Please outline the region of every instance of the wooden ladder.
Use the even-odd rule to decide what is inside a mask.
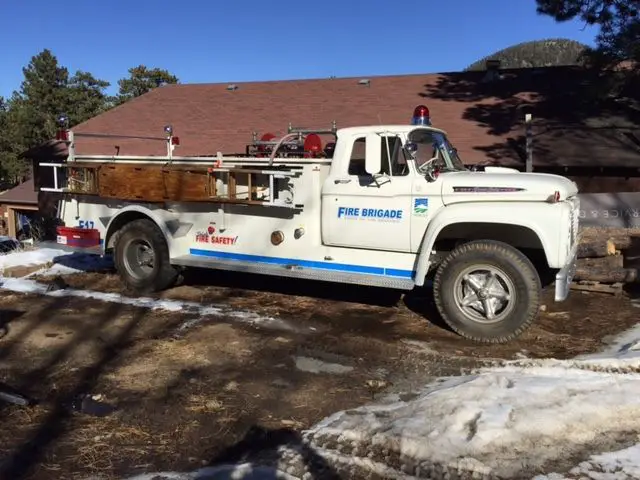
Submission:
[[[94,164],[58,163],[40,163],[39,167],[51,167],[53,187],[41,187],[40,190],[46,192],[56,192],[80,194],[95,195],[99,194],[99,185],[98,181],[100,165]]]
[[[295,177],[301,174],[301,171],[291,170],[265,170],[261,169],[224,167],[225,168],[208,168],[208,197],[213,201],[224,203],[233,203],[253,205],[278,206],[293,206],[293,201],[287,201],[279,196],[277,180]],[[260,192],[268,192],[260,199]],[[260,176],[266,177],[266,181],[260,181]]]

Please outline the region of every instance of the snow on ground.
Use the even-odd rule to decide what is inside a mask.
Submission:
[[[640,431],[640,374],[613,374],[560,364],[553,366],[508,366],[486,370],[475,375],[444,379],[427,387],[414,400],[396,401],[338,413],[326,419],[305,434],[310,441],[334,454],[337,462],[350,463],[353,457],[365,457],[370,451],[379,451],[383,457],[407,466],[412,474],[419,476],[435,464],[443,465],[456,471],[471,471],[504,478],[517,478],[522,470],[543,471],[546,465],[565,459],[588,448],[596,449],[602,445],[611,444],[631,431]],[[640,361],[629,360],[628,367],[640,368]]]
[[[18,266],[39,265],[43,265],[51,262],[56,258],[65,255],[69,255],[69,252],[57,249],[45,248],[40,249],[26,250],[18,250],[0,256],[0,272],[4,269]]]
[[[101,257],[96,255],[66,251],[61,249],[45,248],[38,248],[34,249],[20,249],[4,254],[0,255],[0,277],[5,269],[22,266],[32,266],[43,265],[42,269],[31,274],[32,275],[63,275],[91,271],[97,271],[112,268],[113,264],[112,260],[109,256]],[[54,263],[50,266],[45,266],[52,263]]]
[[[232,309],[224,305],[207,305],[193,302],[143,297],[129,297],[120,294],[70,288],[52,289],[50,285],[40,283],[27,277],[35,275],[50,276],[101,270],[112,265],[110,258],[96,255],[73,253],[61,250],[44,248],[31,250],[17,251],[0,256],[0,289],[23,293],[39,294],[54,297],[75,297],[88,298],[111,303],[117,303],[156,310],[178,311],[197,316],[183,323],[181,329],[186,330],[208,316],[219,316],[261,327],[282,330],[300,330],[282,319],[260,315],[255,312]],[[43,265],[43,268],[24,277],[16,278],[6,278],[1,275],[3,269],[25,265]],[[53,266],[44,266],[54,261]]]
[[[56,289],[50,289],[50,285],[40,283],[27,278],[0,278],[0,289],[21,293],[39,294],[54,297],[74,297],[87,298],[107,302],[146,308],[154,310],[163,310],[175,312],[183,312],[189,314],[196,314],[198,318],[189,320],[183,324],[183,329],[187,329],[195,323],[208,316],[220,316],[262,327],[283,330],[295,330],[294,326],[279,318],[263,316],[251,311],[235,310],[222,305],[206,305],[195,302],[182,301],[166,299],[158,299],[147,297],[129,297],[120,294],[70,288]]]

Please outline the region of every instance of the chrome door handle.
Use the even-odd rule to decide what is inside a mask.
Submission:
[[[351,179],[335,179],[334,182],[334,184],[346,184],[351,182]]]

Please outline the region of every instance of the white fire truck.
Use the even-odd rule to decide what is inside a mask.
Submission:
[[[135,293],[163,290],[175,283],[181,269],[192,266],[278,276],[389,288],[408,291],[432,283],[436,305],[447,324],[462,336],[478,342],[507,342],[522,333],[538,315],[542,287],[555,279],[555,301],[566,300],[575,269],[579,205],[576,184],[565,177],[546,174],[522,173],[510,168],[486,167],[482,172],[466,168],[445,132],[431,125],[428,108],[420,104],[408,125],[375,125],[318,130],[292,128],[280,139],[268,134],[248,145],[246,155],[197,157],[177,156],[173,153],[180,141],[169,125],[161,138],[167,145],[167,156],[76,155],[74,131],[64,128],[59,137],[67,141],[70,154],[64,162],[39,164],[40,179],[51,168],[48,186],[39,181],[40,190],[56,195],[59,222],[57,243],[73,249],[112,254],[121,279]]]

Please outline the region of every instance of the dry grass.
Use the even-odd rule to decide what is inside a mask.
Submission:
[[[144,463],[151,448],[160,455],[171,455],[174,447],[170,433],[154,434],[139,426],[127,425],[120,423],[117,417],[98,418],[76,417],[73,422],[73,427],[66,436],[59,440],[57,447],[64,451],[73,452],[73,459],[56,457],[54,461],[45,461],[42,466],[45,470],[54,472],[61,469],[61,463],[65,463],[71,460],[75,463],[82,466],[83,471],[93,474],[109,475],[120,462],[125,458],[132,464]]]
[[[209,358],[209,353],[198,345],[184,340],[159,340],[153,343],[148,344],[127,352],[127,357],[122,360],[121,366],[105,375],[106,379],[125,389],[140,392],[160,391],[165,386],[173,383],[178,377],[182,370],[211,366],[212,362]]]
[[[192,334],[178,339],[167,338],[141,341],[126,352],[120,361],[120,365],[105,375],[105,379],[126,390],[151,393],[162,395],[166,386],[174,384],[184,372],[231,364],[240,364],[252,354],[254,340],[252,336],[238,330],[227,324],[208,324]]]
[[[193,413],[219,413],[225,410],[223,403],[219,400],[202,394],[193,394],[188,397],[187,400],[186,410]]]

